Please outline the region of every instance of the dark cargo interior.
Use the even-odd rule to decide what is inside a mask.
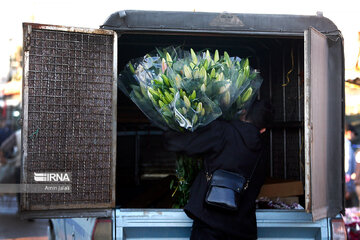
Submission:
[[[122,70],[127,62],[131,59],[143,56],[147,53],[154,51],[156,47],[181,46],[185,49],[192,48],[196,51],[207,49],[213,52],[217,49],[222,53],[226,50],[230,56],[249,57],[251,67],[259,70],[264,81],[261,87],[258,97],[270,99],[275,111],[274,125],[263,136],[266,143],[265,157],[268,165],[267,178],[282,180],[296,180],[304,182],[304,126],[304,42],[303,38],[293,38],[258,36],[190,34],[150,34],[136,33],[126,34],[122,33],[118,39],[118,73]],[[152,125],[136,106],[119,89],[118,93],[117,148],[116,193],[116,207],[135,208],[171,208],[171,196],[172,192],[169,187],[170,180],[175,178],[175,154],[163,150],[161,136],[162,130]],[[299,203],[304,207],[304,196],[299,196]]]

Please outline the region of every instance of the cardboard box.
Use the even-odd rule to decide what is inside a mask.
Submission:
[[[271,180],[267,180],[261,189],[260,193],[258,197],[270,197],[268,198],[277,197],[285,197],[298,196],[304,194],[304,189],[303,185],[301,181],[283,181]]]

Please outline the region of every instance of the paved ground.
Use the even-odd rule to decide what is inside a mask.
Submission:
[[[43,240],[48,239],[47,234],[48,220],[42,219],[35,220],[31,221],[27,220],[21,220],[17,212],[18,208],[17,207],[16,197],[0,196],[0,240],[6,239],[7,240],[11,239],[22,240]]]

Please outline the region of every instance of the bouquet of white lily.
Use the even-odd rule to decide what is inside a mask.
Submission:
[[[164,130],[170,128],[177,131],[195,131],[198,127],[207,125],[218,117],[222,117],[229,120],[235,118],[244,110],[249,107],[262,83],[262,79],[258,73],[250,68],[248,59],[241,59],[237,57],[230,57],[226,51],[221,57],[217,49],[212,56],[209,50],[203,51],[196,54],[193,50],[187,51],[177,48],[169,47],[162,50],[157,49],[155,53],[147,54],[142,58],[131,60],[120,74],[119,81],[119,87],[141,110],[153,123]],[[170,188],[174,189],[175,202],[173,207],[183,207],[187,202],[190,187],[201,166],[198,160],[180,155],[177,161],[177,184],[171,183]]]
[[[147,54],[142,58],[130,61],[120,75],[119,84],[122,91],[129,96],[132,100],[152,122],[162,129],[170,128],[174,130],[182,131],[185,129],[193,131],[200,126],[206,125],[220,116],[230,119],[249,106],[262,82],[258,72],[250,70],[248,59],[241,59],[237,57],[230,57],[226,51],[221,58],[217,49],[212,56],[208,50],[196,54],[192,49],[185,51],[178,48],[169,47],[163,50],[159,50],[154,54]]]

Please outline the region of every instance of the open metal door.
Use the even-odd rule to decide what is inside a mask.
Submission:
[[[305,161],[306,165],[305,200],[306,210],[312,213],[314,221],[326,217],[333,217],[343,210],[343,124],[344,94],[343,45],[341,36],[335,37],[328,37],[314,29],[311,28],[305,32],[305,103]]]
[[[24,216],[40,217],[111,216],[111,210],[115,205],[116,119],[117,89],[117,37],[115,32],[107,30],[89,29],[24,23],[24,65],[23,98],[22,157],[21,184],[27,186],[27,190],[21,194],[21,210]]]

